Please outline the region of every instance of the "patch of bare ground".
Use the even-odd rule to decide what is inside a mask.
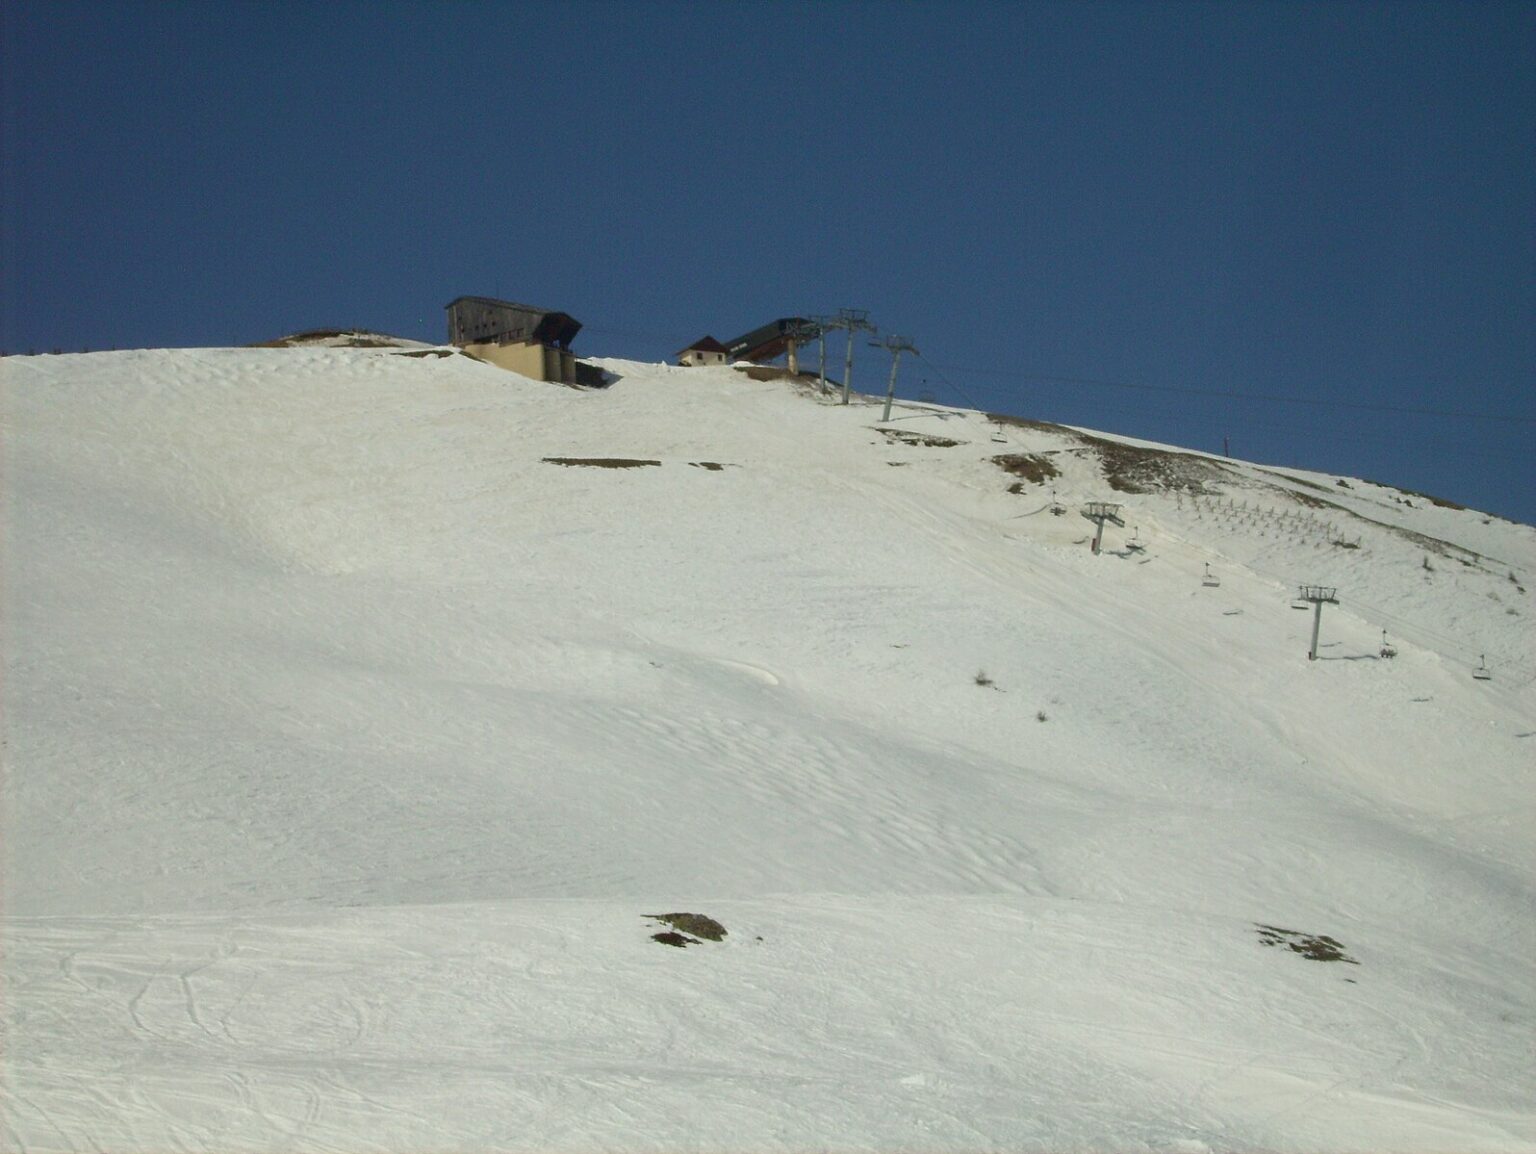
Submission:
[[[1326,935],[1312,935],[1301,932],[1262,924],[1255,924],[1261,943],[1267,946],[1282,947],[1311,960],[1359,965],[1358,961],[1349,956],[1340,942]]]
[[[1097,453],[1106,482],[1111,489],[1121,492],[1139,494],[1179,490],[1196,494],[1216,492],[1210,486],[1228,477],[1223,467],[1207,458],[1184,452],[1131,445],[1078,432],[1076,438]]]
[[[1320,509],[1344,519],[1342,524],[1332,526],[1333,531],[1328,543],[1337,548],[1354,551],[1365,546],[1366,537],[1359,531],[1362,524],[1402,539],[1435,556],[1455,561],[1468,568],[1478,568],[1491,573],[1500,562],[1467,548],[1404,526],[1377,519],[1333,501],[1267,483],[1268,490],[1309,508]],[[1271,470],[1260,470],[1284,480],[1320,488],[1304,480]],[[1348,537],[1345,529],[1356,529],[1355,538]]]
[[[989,459],[1010,475],[1017,476],[1032,484],[1042,484],[1048,479],[1060,476],[1060,472],[1047,456],[1040,454],[1000,454]],[[1022,492],[1022,482],[1010,487],[1010,492]]]
[[[791,373],[787,368],[761,365],[737,365],[733,367],[753,380],[762,382],[777,380],[789,380],[801,383],[815,383],[818,379],[817,374],[806,372]],[[834,382],[829,381],[829,386]]]
[[[299,347],[340,341],[343,347],[375,348],[398,347],[407,343],[403,339],[383,334],[354,329],[318,329],[309,330],[268,341],[247,345],[248,348],[280,348]]]
[[[1310,494],[1287,490],[1283,490],[1289,498],[1298,504],[1311,509],[1336,508],[1341,508],[1332,502],[1315,497]]]
[[[738,467],[732,464],[709,461],[695,461],[689,463],[690,466],[704,469],[708,471],[720,471],[729,467]]]
[[[882,428],[877,430],[890,441],[908,445],[928,447],[957,447],[965,442],[944,437],[917,433],[908,430],[888,429]]]
[[[1068,427],[1048,422],[1019,417],[1006,414],[989,412],[985,414],[987,420],[994,424],[1018,428],[1052,432],[1071,437],[1079,436],[1076,432]]]
[[[671,931],[660,932],[652,935],[652,939],[661,943],[681,948],[707,940],[717,942],[727,936],[727,929],[717,921],[705,915],[683,912],[644,916],[649,919],[672,927]]]
[[[458,355],[465,355],[458,350],[437,348],[435,349],[409,350],[401,352],[395,355],[416,358],[426,358],[430,357],[441,358]]]
[[[1291,483],[1324,493],[1329,492],[1328,488],[1320,483],[1274,470],[1262,469],[1258,471]],[[1300,493],[1290,490],[1282,490],[1295,502],[1309,508],[1337,507],[1333,502],[1314,497],[1307,493]]]
[[[1469,507],[1459,503],[1430,494],[1394,486],[1379,482],[1367,482],[1400,495],[1392,499],[1411,505],[1407,498],[1418,498],[1438,507],[1459,511],[1467,511]],[[1328,487],[1314,481],[1275,470],[1266,469],[1261,471],[1295,484],[1326,493],[1330,491]],[[1291,494],[1301,503],[1315,506],[1322,503],[1309,498],[1305,494]]]
[[[352,330],[326,329],[318,329],[297,333],[267,341],[255,343],[245,346],[249,348],[282,348],[338,338],[348,334]]]
[[[562,457],[544,457],[543,462],[570,467],[588,467],[614,469],[622,469],[644,467],[660,467],[660,460],[615,458],[584,458]]]
[[[1459,511],[1466,511],[1468,506],[1422,492],[1384,485],[1378,482],[1371,482],[1385,488],[1391,488],[1406,498],[1416,497],[1438,507]]]
[[[1099,458],[1106,483],[1116,491],[1136,494],[1180,490],[1195,494],[1207,494],[1220,491],[1211,487],[1228,479],[1227,472],[1220,464],[1198,455],[1180,451],[1125,444],[1057,424],[998,413],[986,413],[987,419],[997,425],[1054,433],[1091,451]],[[1003,457],[993,459],[1001,464]]]

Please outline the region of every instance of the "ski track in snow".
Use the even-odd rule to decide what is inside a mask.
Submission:
[[[1108,493],[1089,454],[1060,431],[1009,427],[1000,446],[977,415],[899,406],[893,427],[959,440],[951,448],[888,441],[865,404],[842,408],[731,372],[605,362],[622,379],[603,393],[538,386],[459,357],[423,360],[372,349],[149,351],[0,361],[4,453],[4,986],[0,1142],[14,1150],[853,1150],[1536,1150],[1530,740],[1536,724],[1533,530],[1294,470],[1282,484],[1335,502],[1304,528],[1263,469],[1227,462],[1231,499]],[[1337,936],[1358,964],[1320,964],[1259,943],[1256,922]],[[707,911],[730,929],[725,941],[666,949],[646,914]],[[1311,618],[1285,608],[1295,582],[1337,582],[1318,663],[1304,659]],[[988,456],[1047,453],[1061,474],[1017,497]],[[1112,497],[1128,512],[1093,558],[1078,503]],[[640,470],[555,467],[545,457],[659,459]],[[1497,665],[1493,682],[1471,681],[1469,652]],[[1400,655],[1376,657],[1384,623]],[[1052,487],[1072,513],[1044,511]]]

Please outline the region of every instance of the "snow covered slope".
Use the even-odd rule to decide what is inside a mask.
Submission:
[[[1535,530],[1386,488],[930,406],[832,405],[797,382],[615,361],[600,392],[537,384],[441,350],[313,346],[4,359],[4,1145],[19,1150],[1533,1150],[1536,989],[1531,778],[1536,739]],[[652,939],[667,912],[708,914],[728,933],[676,949]],[[1311,617],[1288,606],[1300,583],[1338,587],[1310,663]],[[1121,503],[1097,557],[1081,506]]]

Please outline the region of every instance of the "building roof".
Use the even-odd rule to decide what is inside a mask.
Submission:
[[[810,323],[804,317],[786,317],[772,321],[729,342],[727,349],[728,354],[737,360],[760,361],[769,361],[784,353],[791,338]]]
[[[543,314],[556,311],[535,306],[490,297],[473,295],[461,295],[448,303],[444,308],[451,308],[456,304],[463,301],[473,301],[530,313]]]
[[[678,355],[693,351],[719,353],[724,354],[729,351],[724,345],[711,336],[707,335],[679,351]]]

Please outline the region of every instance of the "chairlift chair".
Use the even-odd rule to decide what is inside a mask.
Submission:
[[[1202,580],[1202,586],[1207,587],[1219,587],[1221,583],[1220,578],[1211,572],[1209,563],[1207,561],[1204,566],[1205,570]]]
[[[1383,630],[1381,647],[1379,652],[1379,656],[1384,659],[1389,659],[1394,658],[1397,654],[1396,648],[1389,643],[1386,630]]]
[[[1002,424],[998,422],[991,434],[991,441],[995,443],[1004,444],[1009,444],[1008,439],[1004,433]]]
[[[1472,675],[1474,679],[1487,681],[1492,679],[1491,671],[1487,669],[1486,664],[1485,655],[1480,655],[1480,662],[1479,667],[1473,670]]]

